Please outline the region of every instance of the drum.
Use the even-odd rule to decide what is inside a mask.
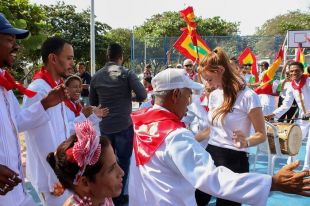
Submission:
[[[273,123],[272,125],[277,129],[277,133],[279,137],[280,148],[282,154],[286,154],[292,156],[298,154],[300,148],[302,143],[302,133],[301,129],[298,125],[294,124],[286,123]],[[276,154],[274,139],[274,134],[272,128],[269,126],[267,126],[267,134],[270,150],[272,154]]]

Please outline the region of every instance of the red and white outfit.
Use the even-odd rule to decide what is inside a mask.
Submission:
[[[309,113],[310,111],[310,77],[304,74],[301,79],[301,81],[297,83],[298,82],[292,81],[291,83],[292,87],[289,87],[286,92],[286,95],[283,101],[282,105],[273,112],[274,113],[276,118],[279,118],[290,109],[292,104],[293,104],[294,98],[299,108],[299,115],[300,119],[305,113]],[[297,120],[296,123],[299,124],[302,130],[303,139],[308,138],[307,140],[306,151],[305,159],[303,169],[310,169],[310,125],[309,120]]]
[[[65,139],[69,137],[69,127],[65,111],[65,106],[63,102],[57,105],[48,109],[47,112],[50,117],[50,121],[35,128],[27,130],[25,133],[25,137],[27,148],[26,173],[33,186],[38,193],[40,198],[44,205],[55,206],[62,205],[69,196],[70,195],[67,191],[59,197],[54,196],[51,194],[55,183],[59,182],[59,181],[54,172],[46,160],[48,154],[57,150],[57,148]],[[29,85],[29,89],[37,92],[37,95],[32,98],[24,97],[23,103],[23,107],[26,108],[41,101],[44,96],[57,85],[51,76],[43,66],[40,71],[34,75],[35,80]],[[44,199],[42,195],[42,194],[44,194]]]
[[[271,177],[267,175],[246,173],[242,174],[237,174],[224,167],[215,167],[211,157],[199,143],[195,140],[192,132],[185,128],[175,115],[164,108],[156,104],[147,111],[143,110],[132,114],[135,132],[134,147],[130,168],[129,189],[129,206],[163,206],[161,205],[195,206],[196,202],[194,193],[196,188],[209,194],[231,200],[251,205],[262,206],[266,204],[271,185]]]
[[[70,203],[67,205],[74,206],[92,206],[92,204],[90,204],[84,201],[77,195],[72,195],[70,198]],[[105,198],[104,202],[99,205],[101,206],[114,206],[112,199],[113,198]]]
[[[18,136],[19,132],[23,132],[27,129],[34,128],[46,123],[49,119],[49,114],[44,109],[40,101],[27,108],[21,109],[18,102],[11,89],[6,89],[8,84],[14,84],[14,82],[10,82],[5,77],[4,70],[0,69],[0,114],[1,112],[0,119],[0,164],[4,165],[17,173],[22,180],[24,180],[23,175],[21,161],[19,137]],[[33,206],[35,204],[31,196],[26,192],[26,188],[24,186],[24,182],[23,182],[14,187],[14,189],[3,196],[0,195],[0,206],[6,206],[10,205],[21,206]],[[39,140],[43,141],[43,137]]]
[[[98,136],[100,136],[99,122],[101,121],[101,118],[97,117],[93,112],[88,118],[84,117],[86,116],[81,112],[82,106],[79,102],[73,102],[70,100],[66,100],[65,103],[65,111],[66,113],[69,126],[69,128],[70,136],[74,134],[75,132],[74,124],[80,122],[84,121],[87,119],[91,121],[95,129]]]

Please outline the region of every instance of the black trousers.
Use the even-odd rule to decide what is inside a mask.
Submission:
[[[278,122],[284,122],[284,121],[288,123],[290,123],[288,122],[294,123],[294,120],[290,120],[295,117],[293,117],[295,113],[298,108],[298,106],[295,100],[294,101],[290,109],[278,119]],[[282,105],[284,98],[283,99],[280,95],[278,103],[278,107],[280,107]],[[298,111],[297,114],[296,116],[298,116]]]
[[[249,172],[249,170],[248,153],[229,149],[219,147],[211,145],[208,145],[206,149],[208,151],[212,158],[214,162],[215,166],[224,166],[237,173],[244,173]],[[198,206],[204,206],[208,204],[212,196],[203,192],[199,190],[196,190],[195,195],[196,201]],[[241,206],[241,204],[239,203],[233,202],[228,200],[217,198],[216,205],[217,206]]]

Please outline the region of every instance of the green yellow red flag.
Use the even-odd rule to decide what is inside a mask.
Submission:
[[[193,42],[192,42],[191,38],[188,34],[188,30],[186,29],[184,29],[182,34],[173,46],[173,47],[185,56],[190,59],[194,61],[198,58],[198,56],[199,54],[199,57],[203,57],[209,53],[211,53],[211,50],[203,40],[198,34],[196,35],[197,39],[197,46],[194,46]],[[198,54],[197,53],[198,50]]]
[[[305,56],[304,55],[303,50],[300,43],[298,44],[298,48],[296,56],[296,61],[302,63],[304,66],[304,73],[307,74],[308,74],[307,69],[307,64],[305,60]]]
[[[283,60],[284,55],[283,48],[281,47],[278,52],[277,56],[275,60],[272,64],[266,71],[262,77],[262,82],[264,83],[269,81],[273,79],[274,79],[275,76],[278,69],[279,69],[280,65]]]
[[[180,14],[185,21],[187,25],[188,35],[190,35],[191,38],[194,46],[197,46],[197,39],[196,26],[195,17],[193,9],[194,8],[190,6],[185,9],[180,11]]]
[[[255,82],[258,82],[259,80],[257,68],[256,62],[256,58],[254,54],[250,49],[250,48],[247,47],[241,54],[239,57],[239,63],[242,65],[246,64],[250,64],[252,65],[252,69],[251,73],[253,74],[255,78]]]

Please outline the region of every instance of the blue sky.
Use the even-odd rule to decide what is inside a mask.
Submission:
[[[254,33],[257,27],[261,26],[265,21],[278,15],[293,11],[298,9],[302,11],[309,11],[310,4],[310,0],[94,0],[95,4],[95,8],[96,20],[107,23],[114,28],[119,28],[119,27],[132,29],[135,26],[140,26],[148,18],[155,14],[161,13],[165,11],[178,11],[190,5],[194,7],[195,14],[204,18],[219,16],[224,19],[229,21],[240,22],[240,35],[250,35]],[[90,4],[91,0],[65,0],[66,4],[71,4],[76,6],[78,10],[90,8]],[[44,4],[55,4],[58,0],[30,0],[31,3]]]

